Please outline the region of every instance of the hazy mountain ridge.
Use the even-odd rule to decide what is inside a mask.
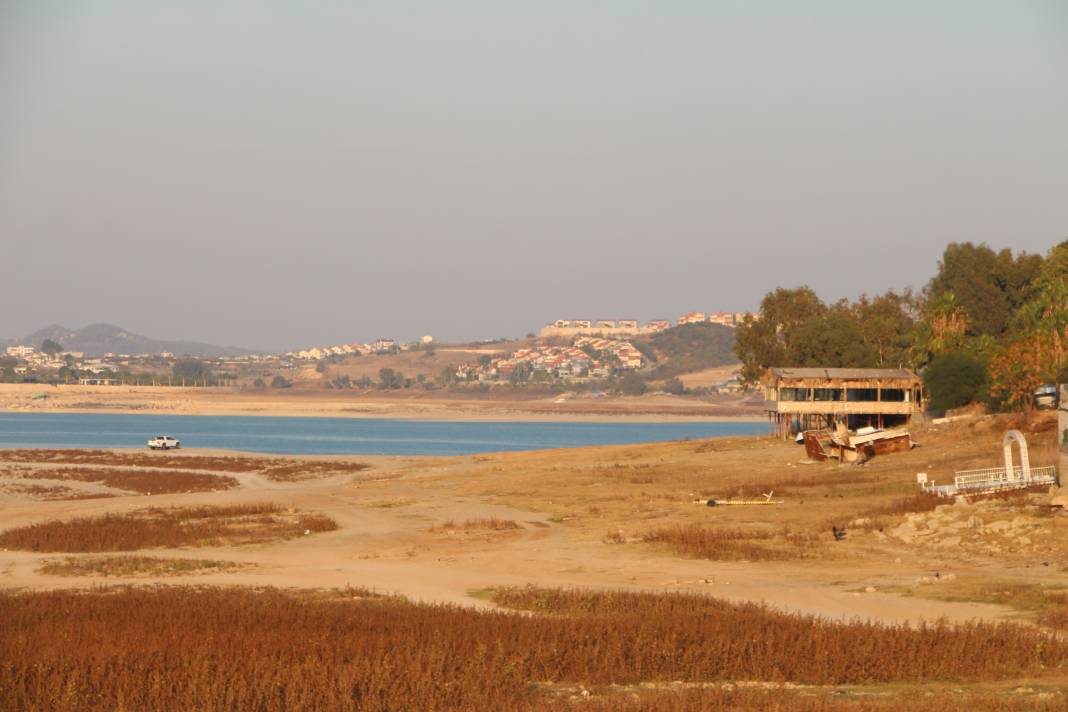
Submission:
[[[235,356],[249,354],[251,350],[230,346],[219,346],[200,342],[177,340],[159,340],[129,332],[113,324],[98,323],[74,330],[58,325],[51,325],[19,339],[18,343],[38,347],[46,339],[56,340],[65,350],[83,352],[88,355],[98,356],[106,353],[127,354],[154,354],[169,352],[178,355],[209,357]]]

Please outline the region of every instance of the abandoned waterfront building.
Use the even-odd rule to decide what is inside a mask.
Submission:
[[[877,428],[907,428],[924,415],[922,380],[913,372],[903,369],[787,368],[768,368],[762,380],[765,391],[765,407],[773,433],[781,437],[790,437],[807,430]]]

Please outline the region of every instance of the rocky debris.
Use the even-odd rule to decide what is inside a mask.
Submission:
[[[1002,504],[992,506],[988,502],[963,507],[958,504],[941,506],[930,512],[907,514],[898,526],[874,533],[879,541],[896,540],[906,544],[915,544],[938,549],[955,549],[976,553],[1052,553],[1060,544],[1060,538],[1052,534],[1056,521],[1047,514],[1040,516],[1029,516],[1018,507],[1007,507]]]
[[[1068,489],[1055,485],[1050,487],[1048,504],[1051,506],[1058,506],[1068,510]]]

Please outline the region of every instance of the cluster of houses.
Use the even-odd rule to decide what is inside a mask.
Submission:
[[[100,356],[86,356],[84,352],[68,351],[51,354],[28,345],[19,345],[6,348],[3,354],[16,362],[11,370],[25,381],[32,382],[53,379],[58,375],[62,381],[72,382],[75,378],[81,385],[115,385],[120,383],[119,374],[159,373],[161,369],[168,371],[181,358],[170,352],[163,352],[152,354],[128,354],[106,353]],[[217,369],[233,371],[256,362],[277,360],[277,357],[262,355],[245,355],[201,360]]]
[[[40,351],[30,346],[19,346],[7,347],[6,352],[7,357],[15,359],[19,362],[14,368],[16,373],[23,374],[38,369],[58,369],[67,365],[68,358],[81,359],[85,355],[81,353],[62,353],[52,354]]]
[[[557,380],[570,381],[586,378],[605,378],[623,370],[640,368],[644,362],[640,351],[627,341],[602,338],[579,337],[569,346],[539,346],[520,349],[507,356],[486,360],[478,364],[462,364],[455,369],[456,380],[485,382],[519,380]]]
[[[754,319],[759,318],[757,314],[742,312],[713,312],[707,313],[696,311],[687,313],[679,317],[677,323],[679,325],[698,323],[713,323],[733,328],[741,324],[747,316]]]
[[[380,339],[372,343],[354,343],[325,347],[315,347],[298,351],[287,352],[284,356],[289,358],[303,360],[321,360],[333,356],[378,354],[396,352],[399,348],[397,344],[393,339]],[[424,336],[421,343],[432,343],[432,337]]]
[[[554,337],[588,335],[619,336],[653,334],[672,327],[670,320],[652,320],[643,325],[633,319],[602,319],[598,320],[578,319],[558,319],[546,325],[541,331],[542,337]],[[742,323],[746,317],[757,318],[757,315],[743,312],[713,312],[709,313],[694,311],[681,315],[677,320],[676,325],[708,322],[727,326],[732,328]]]

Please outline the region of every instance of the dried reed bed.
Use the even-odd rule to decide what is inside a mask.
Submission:
[[[6,651],[0,670],[0,701],[11,710],[201,709],[505,710],[583,709],[606,710],[708,710],[751,709],[852,710],[961,709],[944,696],[921,699],[905,687],[884,703],[845,703],[818,689],[801,694],[773,685],[786,680],[817,685],[953,682],[1008,679],[1026,675],[1038,680],[1062,673],[1068,658],[1068,644],[1012,625],[935,626],[919,629],[861,624],[837,624],[694,596],[591,593],[524,589],[498,592],[499,601],[540,615],[411,604],[357,590],[334,596],[298,596],[273,590],[166,588],[0,594],[0,650]],[[968,699],[969,709],[1036,709],[1035,700],[985,701]],[[670,683],[765,682],[771,687],[714,686],[678,689]],[[580,687],[595,692],[588,701],[572,700]]]
[[[523,527],[513,520],[500,519],[496,517],[485,518],[471,519],[458,523],[449,520],[439,525],[430,528],[430,532],[476,531],[507,531],[518,530]]]
[[[240,545],[297,537],[312,532],[330,531],[337,528],[336,522],[327,516],[290,512],[272,504],[259,504],[218,507],[152,508],[126,514],[108,514],[96,517],[44,522],[0,532],[0,548],[44,552],[87,553],[136,550],[159,547]]]
[[[824,488],[836,493],[842,489],[868,487],[883,480],[877,475],[851,471],[847,473],[837,472],[809,474],[800,474],[795,477],[765,480],[757,484],[740,483],[732,487],[727,487],[727,492],[709,492],[706,496],[712,498],[726,494],[744,498],[755,497],[770,491],[780,495],[785,495],[802,490]]]
[[[149,557],[141,556],[95,556],[91,557],[66,557],[62,559],[51,559],[43,563],[38,572],[46,575],[63,576],[118,576],[122,577],[143,576],[170,576],[206,572],[224,572],[245,568],[246,565],[238,562],[203,559]]]
[[[224,472],[254,472],[273,461],[267,458],[194,456],[168,454],[164,452],[142,452],[138,453],[85,449],[12,449],[0,451],[0,460],[8,462],[101,465],[136,467],[170,468]]]
[[[0,486],[0,491],[18,494],[27,495],[35,499],[47,501],[66,501],[109,498],[116,496],[112,493],[100,492],[88,492],[62,486],[51,486],[31,484],[6,484]]]
[[[796,532],[785,528],[776,530],[720,527],[714,528],[694,524],[663,527],[646,532],[642,537],[643,541],[664,545],[674,552],[691,557],[722,561],[738,560],[757,561],[790,560],[815,556],[820,552],[821,544],[814,534]]]
[[[604,697],[572,695],[569,705],[553,705],[550,709],[582,710],[588,712],[787,712],[950,712],[954,710],[974,712],[1059,712],[1064,709],[1065,697],[1063,693],[1040,693],[1027,696],[1018,693],[1013,697],[971,693],[923,692],[921,698],[914,694],[877,692],[875,697],[869,693],[861,692],[853,699],[841,696],[849,693],[842,690],[829,691],[808,689],[797,690],[726,685],[710,689],[674,689],[670,686],[657,690],[644,689],[621,691],[609,689]]]
[[[157,468],[207,471],[214,472],[261,473],[273,480],[284,481],[293,481],[328,475],[355,473],[369,468],[368,464],[348,461],[309,461],[278,458],[259,458],[232,456],[177,455],[164,453],[128,453],[103,450],[49,449],[13,449],[0,451],[0,461],[26,463],[40,463]]]
[[[262,468],[262,473],[268,478],[275,481],[297,481],[339,474],[352,474],[366,469],[370,466],[363,463],[326,461],[280,461]]]
[[[913,513],[930,512],[939,506],[952,504],[952,500],[925,493],[917,493],[913,495],[893,500],[885,504],[863,510],[860,516],[871,518],[898,517],[907,514]]]
[[[40,479],[77,481],[95,483],[118,489],[146,494],[158,494],[221,491],[237,487],[239,483],[233,477],[192,472],[167,472],[79,467],[33,469],[19,474],[22,479]]]

